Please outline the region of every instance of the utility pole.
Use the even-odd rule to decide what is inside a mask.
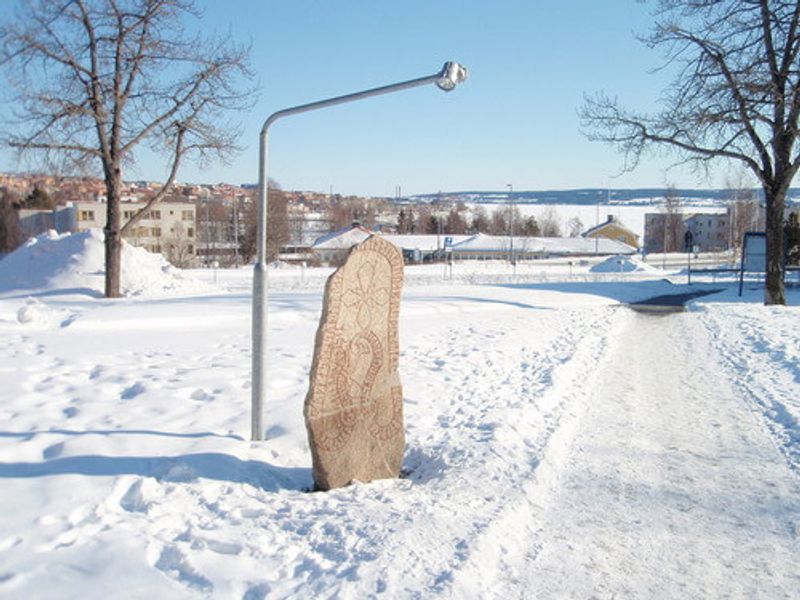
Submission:
[[[600,204],[600,197],[598,196],[596,207],[596,227],[598,227],[600,223],[599,224]],[[595,255],[597,256],[599,253],[599,237],[596,230],[594,235],[595,241]]]
[[[206,242],[206,258],[205,262],[206,264],[206,268],[210,268],[210,262],[211,258],[210,254],[211,242],[211,225],[209,213],[209,199],[206,195],[205,202],[205,220]]]

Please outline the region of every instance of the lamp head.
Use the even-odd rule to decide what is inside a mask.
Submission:
[[[458,84],[466,80],[467,76],[467,71],[465,67],[455,62],[450,61],[445,63],[439,75],[439,78],[436,82],[437,87],[446,92],[452,91]]]

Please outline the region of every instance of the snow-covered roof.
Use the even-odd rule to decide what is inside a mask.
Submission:
[[[549,254],[568,254],[585,255],[597,253],[598,254],[635,254],[637,249],[620,241],[601,237],[597,238],[587,238],[577,237],[575,238],[537,238],[545,241],[545,252]]]
[[[412,235],[390,234],[382,236],[388,241],[403,249],[425,251],[435,251],[440,249],[444,249],[446,238],[452,238],[453,245],[473,237],[468,235],[437,235],[433,234],[419,235]]]
[[[311,247],[316,250],[333,250],[346,249],[364,241],[374,233],[367,228],[360,225],[353,224],[334,232],[329,233],[318,238]]]
[[[613,225],[620,229],[624,230],[628,232],[633,236],[639,237],[638,235],[623,224],[616,218],[611,215],[606,221],[590,228],[581,234],[584,237],[588,236],[596,232],[601,231],[609,225]]]
[[[602,238],[556,238],[515,236],[513,241],[515,252],[557,255],[580,254],[635,254],[636,249],[619,241]],[[453,238],[452,248],[453,252],[477,253],[482,252],[508,252],[510,245],[509,236],[496,236],[479,233],[472,235],[384,235],[384,239],[403,249],[429,251],[444,249],[445,237]],[[313,250],[331,250],[346,249],[364,241],[375,232],[359,225],[353,225],[319,238],[313,245]]]
[[[590,239],[583,238],[545,237],[528,237],[514,236],[514,250],[522,252],[549,254],[592,254],[596,252],[600,254],[632,254],[637,250],[621,242],[604,238]],[[509,236],[492,236],[479,233],[459,243],[453,245],[453,252],[507,252],[510,247]]]

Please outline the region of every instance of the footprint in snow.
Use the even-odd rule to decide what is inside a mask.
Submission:
[[[145,385],[141,382],[136,382],[136,383],[124,389],[121,394],[121,400],[130,400],[142,394],[146,391]]]
[[[170,545],[163,548],[154,566],[163,572],[168,576],[176,580],[190,588],[203,593],[209,594],[213,591],[214,587],[211,581],[195,570],[186,557],[176,546]]]
[[[205,402],[212,401],[214,397],[213,393],[210,393],[201,388],[198,388],[191,393],[190,398],[197,401],[201,401]]]
[[[55,444],[51,445],[44,449],[43,454],[42,452],[43,459],[48,460],[59,457],[63,453],[64,447],[64,442],[60,442]]]

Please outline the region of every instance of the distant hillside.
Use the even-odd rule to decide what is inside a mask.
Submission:
[[[514,202],[520,204],[539,204],[592,205],[596,204],[642,206],[661,203],[668,190],[664,188],[643,188],[639,189],[584,189],[568,190],[514,191],[512,195]],[[422,194],[409,197],[408,201],[429,203],[439,200],[471,202],[487,204],[506,203],[510,199],[507,191],[459,191],[455,192],[428,194]],[[674,192],[688,204],[708,204],[721,203],[731,199],[731,190],[725,189],[710,190],[706,189],[678,189]],[[789,193],[790,202],[800,203],[800,188],[792,188]],[[762,196],[760,190],[754,190],[760,199]]]

